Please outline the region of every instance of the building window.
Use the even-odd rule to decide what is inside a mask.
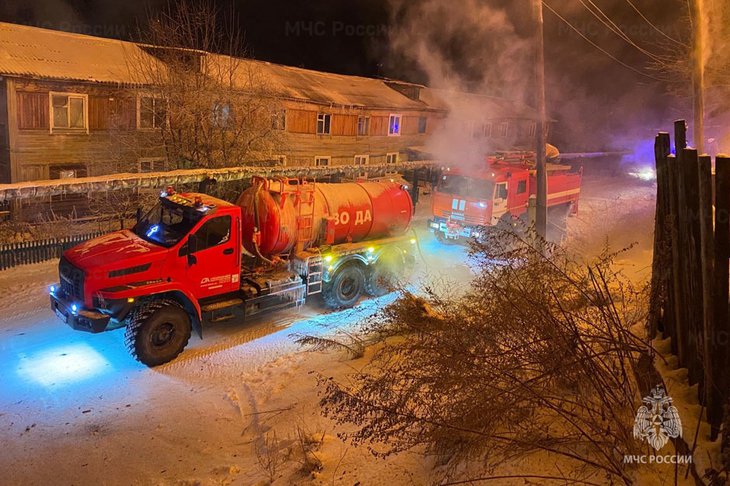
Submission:
[[[55,129],[78,130],[84,130],[88,131],[88,96],[83,94],[61,93],[50,92],[51,118],[51,132]]]
[[[422,134],[426,133],[427,129],[427,117],[425,116],[420,116],[418,120],[418,134]]]
[[[524,180],[518,182],[517,190],[517,194],[521,194],[527,191],[527,182]]]
[[[277,130],[286,130],[286,112],[285,108],[280,110],[277,110],[272,113],[272,129]]]
[[[164,127],[167,119],[167,108],[165,99],[147,96],[138,97],[137,112],[137,125],[139,129],[152,129]]]
[[[488,138],[492,137],[493,133],[493,125],[491,122],[487,122],[483,124],[483,137]]]
[[[528,137],[532,137],[531,138],[536,136],[536,122],[532,122],[529,124],[528,131]]]
[[[388,133],[389,136],[400,136],[401,120],[401,115],[397,114],[391,114],[389,118],[389,122]]]
[[[73,164],[69,165],[53,165],[49,166],[49,179],[66,179],[82,177],[87,177],[87,171],[86,166],[79,164]]]
[[[215,127],[224,128],[228,127],[230,121],[231,113],[231,107],[229,103],[221,102],[217,102],[213,104],[212,111],[212,122]]]
[[[509,122],[501,122],[499,126],[499,136],[502,137],[507,137],[509,132]]]
[[[369,162],[369,155],[355,155],[354,158],[354,164],[357,165],[367,165]],[[362,171],[358,173],[358,177],[361,178],[367,178],[367,172],[363,171]]]
[[[370,116],[358,116],[357,135],[360,136],[364,136],[369,135],[369,128]]]
[[[396,164],[398,161],[398,155],[400,155],[396,152],[397,153],[387,153],[386,156],[386,164]]]
[[[316,157],[315,158],[315,166],[329,166],[330,164],[331,157],[327,156],[318,156]]]
[[[138,171],[142,173],[156,172],[165,171],[167,170],[167,162],[165,158],[142,158],[138,160]]]
[[[319,113],[317,116],[317,134],[324,135],[329,135],[331,132],[331,115],[329,114]]]

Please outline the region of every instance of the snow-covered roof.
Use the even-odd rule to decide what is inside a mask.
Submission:
[[[137,43],[0,22],[0,75],[23,76],[36,78],[122,84],[139,84],[141,75],[132,68],[141,61],[157,63],[156,58]],[[387,86],[383,80],[322,72],[247,59],[238,61],[242,70],[255,69],[261,73],[273,93],[283,98],[335,105],[414,109],[429,109],[424,103],[412,100]],[[230,62],[222,55],[207,55],[209,62]]]
[[[153,48],[131,42],[15,24],[0,22],[0,75],[74,81],[120,84],[144,84],[140,70],[133,68],[143,62],[145,66],[158,65],[160,70],[166,67],[152,54]],[[506,117],[533,117],[530,108],[500,98],[428,88],[416,84],[420,91],[420,99],[411,99],[386,83],[412,85],[401,81],[330,73],[247,59],[235,59],[242,85],[245,89],[247,76],[253,71],[259,73],[273,95],[286,99],[329,105],[389,109],[414,110],[461,111],[460,106],[487,106],[489,112]],[[202,53],[206,62],[224,67],[232,60],[224,55]]]
[[[137,56],[150,56],[133,43],[110,39],[0,22],[0,74],[52,79],[107,83],[135,83],[136,79],[129,67],[129,59],[133,59]]]

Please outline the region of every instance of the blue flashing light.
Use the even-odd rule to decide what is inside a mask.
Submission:
[[[148,231],[146,235],[148,236],[146,237],[150,237],[154,234],[159,230],[159,225],[153,225]]]
[[[49,289],[50,293],[50,294],[54,294],[56,290],[56,287],[53,285],[51,285]]]
[[[482,201],[481,200],[478,204],[480,208],[485,208],[487,207],[487,203]]]
[[[72,304],[71,309],[72,313],[76,314],[78,310],[78,308],[77,304]]]

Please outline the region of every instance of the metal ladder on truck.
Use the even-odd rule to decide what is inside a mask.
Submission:
[[[297,187],[298,208],[297,227],[297,237],[298,245],[303,246],[304,242],[308,242],[313,239],[315,188],[314,183],[310,184],[303,180]],[[322,289],[322,284],[323,262],[321,255],[317,254],[307,258],[307,295],[321,293]],[[299,250],[304,249],[300,247]]]

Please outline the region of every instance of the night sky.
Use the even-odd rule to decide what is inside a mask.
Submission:
[[[251,57],[289,65],[347,74],[390,77],[426,83],[429,79],[414,61],[392,46],[391,38],[399,29],[403,11],[418,4],[419,0],[404,4],[397,0],[313,0],[305,1],[263,0],[240,0],[233,3]],[[549,11],[545,11],[545,30],[549,112],[558,122],[552,138],[566,150],[592,150],[630,145],[632,138],[649,136],[677,116],[686,116],[683,104],[664,95],[664,86],[623,67],[588,44]],[[166,1],[70,0],[4,0],[0,6],[0,20],[102,36],[133,39],[149,14],[165,6]],[[602,26],[577,0],[554,0],[547,2],[595,42],[629,65],[641,70],[647,65],[647,57]],[[625,0],[593,0],[640,45],[651,50],[660,49],[665,40],[633,11]],[[478,56],[489,64],[490,38],[481,39],[465,31],[442,41],[440,47],[454,62],[452,66],[464,79],[477,81],[480,75],[471,58],[476,42],[488,48]],[[657,25],[672,36],[686,40],[686,4],[679,0],[634,0],[635,4]],[[530,26],[530,0],[501,1],[480,0],[498,10],[505,10],[517,36],[528,38]],[[457,10],[461,2],[448,2]],[[499,86],[493,86],[495,95],[501,93]]]

